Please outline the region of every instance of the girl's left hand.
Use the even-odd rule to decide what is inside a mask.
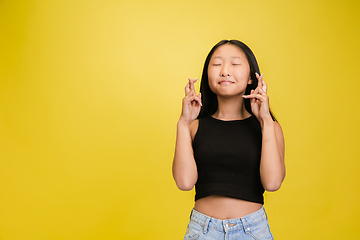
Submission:
[[[260,77],[258,73],[256,73],[256,76],[258,80],[258,85],[256,89],[255,90],[251,90],[250,95],[245,95],[242,97],[249,99],[251,104],[251,109],[253,113],[260,122],[261,123],[268,119],[272,119],[270,114],[269,107],[269,98],[267,94],[267,86],[263,79],[263,73]]]

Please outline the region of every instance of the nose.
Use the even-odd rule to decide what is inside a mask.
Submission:
[[[230,75],[228,68],[225,64],[221,70],[220,75],[222,77],[229,77]]]

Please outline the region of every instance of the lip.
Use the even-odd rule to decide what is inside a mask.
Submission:
[[[228,80],[227,80],[223,80],[218,83],[220,84],[231,84],[235,82]]]

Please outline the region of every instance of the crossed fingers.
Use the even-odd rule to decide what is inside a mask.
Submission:
[[[200,106],[202,106],[201,97],[201,93],[200,93],[197,95],[195,91],[195,88],[194,83],[199,79],[197,78],[193,79],[189,78],[189,81],[185,88],[185,98],[190,98],[192,103],[194,103],[196,102],[200,104]]]
[[[245,98],[249,98],[254,101],[258,99],[258,100],[263,99],[265,98],[263,97],[267,97],[267,85],[263,79],[263,73],[261,76],[257,73],[256,72],[256,76],[258,80],[258,85],[256,89],[255,90],[251,90],[250,95],[246,95],[242,96]]]
[[[190,78],[188,79],[189,81],[185,88],[185,94],[187,95],[190,91],[194,91],[195,93],[195,88],[194,84],[198,79],[199,78],[191,79]]]
[[[256,76],[258,80],[258,87],[260,87],[263,92],[267,93],[267,85],[263,79],[263,75],[264,75],[263,73],[260,77],[258,73],[256,73]]]

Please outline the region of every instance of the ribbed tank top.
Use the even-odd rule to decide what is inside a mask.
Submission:
[[[195,185],[196,194],[195,201],[202,198],[213,195],[220,195],[249,201],[264,204],[263,195],[264,189],[261,183],[260,176],[260,165],[262,138],[261,125],[254,115],[242,120],[223,121],[210,116],[199,119],[198,129],[194,138],[193,145],[194,155],[198,172],[198,179]]]

